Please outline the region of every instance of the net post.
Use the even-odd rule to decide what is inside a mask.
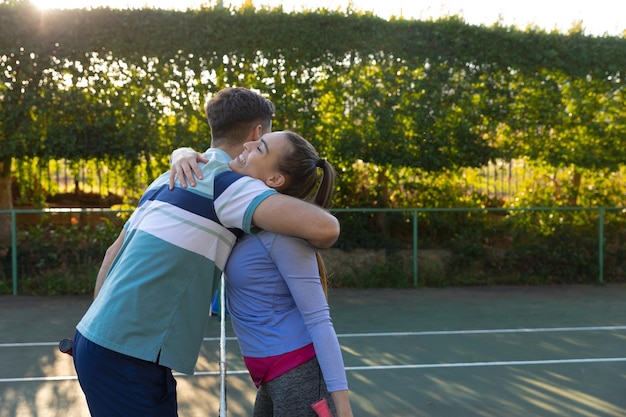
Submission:
[[[226,313],[225,290],[225,276],[222,272],[220,283],[220,404],[219,417],[227,417],[227,399],[226,394],[227,374],[226,347],[225,321]]]
[[[603,245],[604,237],[604,217],[605,211],[604,207],[599,207],[599,216],[598,225],[599,229],[598,234],[599,234],[598,239],[598,274],[599,274],[598,278],[600,284],[604,284],[604,249]]]
[[[12,276],[12,291],[13,295],[18,295],[18,270],[17,247],[17,228],[16,211],[12,209],[10,213],[11,225],[11,254]]]
[[[418,287],[418,209],[413,209],[413,272],[413,281],[414,287]]]

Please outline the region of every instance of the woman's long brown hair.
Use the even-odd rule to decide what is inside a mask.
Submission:
[[[285,194],[309,201],[323,208],[328,208],[332,198],[336,176],[336,172],[330,163],[324,159],[320,158],[313,146],[301,136],[291,131],[283,131],[292,146],[292,152],[283,156],[278,162],[278,169],[286,178],[285,184],[277,190]],[[328,297],[328,280],[326,267],[320,252],[316,249],[316,255],[321,283],[326,297]],[[318,173],[318,167],[323,173],[320,181]],[[313,195],[313,190],[319,182],[317,190]]]

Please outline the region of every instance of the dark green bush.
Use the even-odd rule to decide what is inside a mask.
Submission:
[[[329,280],[329,286],[336,288],[408,288],[412,286],[412,279],[402,267],[401,263],[391,257],[391,259],[383,263],[377,264],[370,268],[339,276],[332,276]]]
[[[599,271],[599,235],[597,210],[511,210],[507,212],[478,210],[468,211],[428,211],[419,213],[418,253],[424,254],[426,250],[448,254],[437,259],[434,265],[423,264],[434,260],[420,255],[418,284],[423,286],[522,285],[597,283]],[[47,215],[36,226],[21,226],[18,235],[18,293],[22,295],[90,294],[104,253],[117,236],[124,220],[112,214],[89,224],[63,224]],[[342,235],[337,247],[349,252],[354,249],[383,250],[385,255],[380,263],[342,274],[334,273],[330,278],[331,287],[388,288],[405,288],[413,286],[412,263],[413,213],[400,211],[388,212],[384,219],[387,225],[382,228],[380,212],[339,212],[342,229]],[[623,210],[607,210],[604,219],[603,247],[604,255],[604,280],[609,283],[626,281],[626,221]],[[0,279],[0,294],[12,293],[11,268],[11,252],[1,259],[3,275]]]
[[[440,252],[448,255],[434,259],[430,256],[420,257],[418,283],[423,286],[509,285],[527,285],[597,283],[600,277],[599,238],[599,210],[577,209],[494,210],[450,211],[428,211],[419,213],[418,253]],[[372,220],[371,213],[348,213],[356,230],[343,229],[343,249],[361,248],[347,238],[352,235],[367,241],[370,249],[384,248],[387,252],[386,260],[376,267],[369,267],[334,278],[337,286],[391,287],[402,286],[407,276],[411,276],[411,261],[402,264],[391,260],[393,254],[412,247],[410,216],[405,214],[404,231],[391,227],[392,234],[387,237],[368,225]],[[605,215],[603,231],[603,281],[618,282],[626,280],[626,224],[623,213],[615,210]],[[388,242],[403,242],[393,245]],[[394,273],[398,278],[391,278]]]
[[[94,225],[66,225],[42,224],[21,227],[17,237],[18,243],[17,259],[18,281],[18,294],[25,295],[87,294],[93,291],[96,275],[106,250],[118,235],[121,227],[118,221],[102,218],[102,222]],[[0,280],[0,294],[8,294],[12,292],[11,252],[1,260],[4,274]]]

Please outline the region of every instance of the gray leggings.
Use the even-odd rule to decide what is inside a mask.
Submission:
[[[253,413],[253,417],[317,417],[311,405],[324,397],[327,401],[330,409],[336,416],[334,405],[327,390],[317,358],[313,358],[307,362],[270,381],[263,384],[258,389]]]

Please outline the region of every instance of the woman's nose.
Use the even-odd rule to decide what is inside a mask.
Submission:
[[[249,141],[251,142],[247,142],[244,144],[244,148],[247,152],[251,152],[253,150],[257,147],[259,146],[258,141]]]

